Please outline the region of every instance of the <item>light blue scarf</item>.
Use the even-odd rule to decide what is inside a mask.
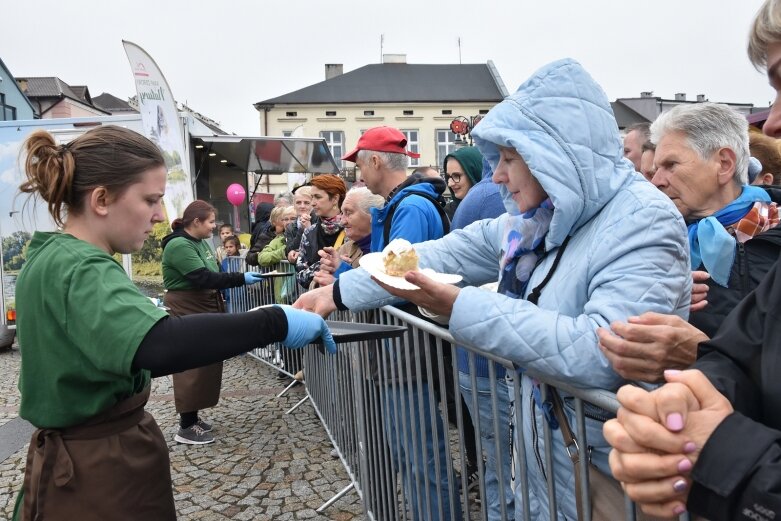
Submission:
[[[551,200],[547,199],[537,208],[520,215],[511,216],[507,219],[502,244],[503,256],[500,262],[500,278],[498,292],[513,298],[522,298],[530,277],[536,266],[539,256],[538,248],[547,234],[552,218],[554,209]]]
[[[689,225],[688,230],[692,271],[703,265],[713,281],[722,286],[727,287],[735,256],[736,240],[725,228],[737,222],[747,214],[756,202],[771,202],[770,198],[766,191],[759,187],[744,185],[740,196],[732,202],[714,214]]]

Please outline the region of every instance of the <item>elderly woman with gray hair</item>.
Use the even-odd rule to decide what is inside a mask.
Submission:
[[[374,194],[366,187],[349,189],[342,205],[342,221],[345,233],[349,240],[337,250],[329,246],[319,252],[321,259],[320,268],[314,277],[314,282],[319,286],[331,285],[341,273],[358,266],[359,259],[363,255],[370,252],[371,242],[371,208],[383,208],[385,201],[382,196]]]

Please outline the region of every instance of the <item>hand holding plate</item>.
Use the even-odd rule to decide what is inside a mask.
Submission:
[[[405,274],[404,279],[419,288],[412,290],[400,289],[382,282],[376,278],[372,277],[375,282],[391,294],[406,300],[424,308],[437,315],[450,316],[455,301],[460,291],[459,287],[450,284],[446,284],[435,281],[421,272],[412,271]]]

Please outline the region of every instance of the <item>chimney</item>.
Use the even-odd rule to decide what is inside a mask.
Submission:
[[[325,64],[325,79],[328,80],[343,74],[343,64]]]
[[[406,58],[406,54],[383,54],[383,64],[406,64],[407,62]]]
[[[675,101],[686,101],[686,94],[684,93],[676,93],[675,96]]]
[[[697,94],[696,98],[697,102],[706,102],[707,100],[704,94]]]
[[[652,98],[653,96],[653,91],[645,91],[641,92],[641,98]]]
[[[26,79],[16,79],[16,81],[20,90],[24,93],[26,93],[28,89],[28,80]]]

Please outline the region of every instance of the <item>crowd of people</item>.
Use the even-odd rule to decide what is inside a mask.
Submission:
[[[428,168],[408,174],[409,151],[403,132],[387,126],[368,129],[342,160],[355,163],[364,186],[349,189],[340,176],[326,174],[258,206],[250,243],[244,246],[228,223],[219,227],[219,247],[208,245],[218,224],[216,208],[201,200],[189,205],[162,242],[166,313],[140,294],[111,255],[137,251],[161,216],[167,169],[154,143],[126,129],[100,126],[63,146],[41,130],[25,141],[27,179],[19,190],[42,197],[61,232],[34,235],[17,286],[19,342],[22,350],[20,415],[35,425],[23,487],[13,519],[67,518],[72,519],[175,519],[167,446],[153,417],[144,411],[151,377],[173,374],[179,443],[199,445],[214,442],[213,428],[200,412],[218,404],[223,360],[274,341],[296,349],[321,338],[330,352],[337,350],[323,319],[335,310],[360,311],[390,305],[447,327],[457,344],[445,347],[445,362],[459,371],[420,371],[401,385],[380,382],[387,403],[380,438],[399,440],[385,447],[411,505],[425,495],[427,516],[412,508],[411,519],[461,519],[461,503],[449,501],[455,483],[447,471],[446,425],[433,403],[460,410],[466,463],[461,479],[472,480],[479,459],[485,467],[484,496],[488,521],[508,521],[527,511],[532,519],[580,519],[584,515],[572,454],[588,459],[592,488],[619,499],[591,506],[594,520],[622,517],[624,492],[642,507],[641,519],[672,518],[687,511],[707,520],[774,519],[781,514],[781,410],[778,385],[781,228],[778,206],[781,201],[781,103],[774,107],[760,130],[729,106],[707,102],[681,103],[649,123],[634,124],[621,135],[605,92],[577,61],[565,58],[542,67],[471,130],[475,146],[462,147],[443,158],[440,171]],[[381,251],[396,238],[413,243],[422,267],[463,276],[460,285],[444,284],[414,270],[403,277],[418,289],[403,289],[377,281],[359,264],[362,256]],[[781,97],[781,0],[767,0],[755,19],[749,42],[749,57]],[[567,393],[553,389],[543,398],[539,381],[525,371],[570,385],[618,392],[619,413],[599,410],[585,419],[589,448],[573,446],[565,428],[577,421]],[[295,277],[273,281],[276,306],[243,313],[227,313],[225,290],[261,283],[263,274],[233,269],[232,257],[254,266],[294,265]],[[506,369],[484,357],[471,357],[465,344],[512,362],[521,384],[519,404],[505,376]],[[525,480],[511,480],[512,444],[529,463]],[[424,355],[401,350],[396,364],[419,367]],[[511,413],[518,416],[524,435],[512,442]],[[549,480],[559,492],[556,505],[549,504]],[[226,328],[234,332],[232,343],[218,341]],[[419,433],[399,428],[419,420]],[[478,445],[472,422],[480,424]],[[551,438],[539,436],[549,426]]]
[[[589,462],[595,472],[617,478],[649,519],[674,517],[688,510],[706,519],[773,519],[781,510],[779,494],[779,409],[774,403],[778,291],[776,272],[780,249],[777,185],[781,110],[772,110],[762,130],[751,129],[743,116],[727,106],[707,102],[680,104],[653,122],[629,127],[622,142],[605,94],[578,64],[567,59],[544,67],[485,117],[472,133],[478,150],[488,161],[504,205],[501,216],[490,215],[426,242],[412,238],[422,266],[464,276],[463,287],[440,284],[417,272],[405,275],[419,290],[401,290],[374,280],[363,270],[344,271],[332,285],[304,293],[295,306],[325,315],[336,309],[361,310],[409,301],[437,316],[446,316],[452,337],[514,362],[517,366],[571,385],[616,390],[622,407],[615,418],[604,423],[586,418],[590,449]],[[756,20],[750,45],[751,60],[759,68],[766,67],[773,88],[780,89],[781,4],[768,0]],[[525,460],[542,462],[543,441],[536,435],[549,420],[532,378],[523,377],[522,408]],[[533,519],[549,518],[548,487],[551,469],[530,464],[528,491],[515,490],[516,504],[528,493],[527,510]],[[573,468],[561,429],[553,428],[551,451],[555,462],[552,474],[558,490],[573,490]],[[454,199],[450,209],[470,197],[459,189],[480,185],[469,164],[450,156],[443,167]],[[486,483],[490,519],[497,519],[497,488],[509,484],[491,482],[488,475],[504,462],[487,456]],[[556,514],[560,520],[580,517],[578,493],[559,494]],[[375,179],[366,186],[387,198],[389,208],[398,188],[380,187]],[[434,476],[430,499],[434,505],[446,484]],[[485,291],[479,286],[499,280],[498,291]],[[481,435],[492,431],[490,422],[481,417]],[[374,214],[377,224],[387,221],[387,211]],[[617,484],[599,480],[591,486],[613,486],[621,494]],[[565,422],[574,423],[574,414],[565,407]],[[610,514],[594,510],[595,518],[611,519]],[[624,503],[618,503],[611,514],[619,516]],[[422,404],[433,390],[415,398]],[[359,165],[363,174],[370,152]]]

